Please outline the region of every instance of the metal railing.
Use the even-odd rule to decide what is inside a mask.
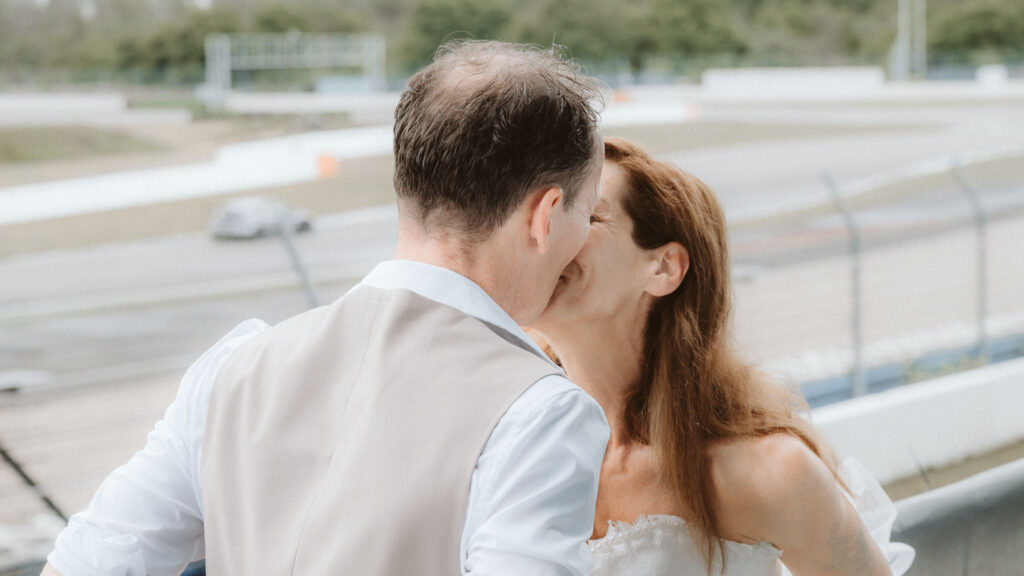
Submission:
[[[848,234],[851,266],[851,300],[853,308],[851,314],[851,335],[853,351],[853,366],[851,376],[851,396],[858,396],[867,393],[866,370],[863,351],[864,341],[862,322],[863,297],[861,265],[863,246],[861,227],[855,211],[851,209],[840,188],[830,173],[824,173],[823,179],[830,196],[841,214]],[[984,364],[990,360],[988,331],[985,324],[988,314],[988,245],[987,230],[989,218],[979,191],[972,182],[963,161],[958,157],[951,157],[948,168],[956,178],[960,191],[969,205],[976,232],[976,324],[978,335],[977,347],[973,352],[978,362]]]
[[[1024,571],[1024,459],[976,475],[951,485],[932,490],[897,503],[898,515],[891,539],[914,546],[917,556],[907,576],[1020,576]]]
[[[1002,166],[1024,154],[1021,150],[996,155],[941,158],[844,185],[827,172],[821,175],[824,197],[779,218],[761,215],[740,218],[750,255],[734,250],[741,263],[780,271],[791,265],[803,266],[833,258],[836,265],[816,277],[814,286],[805,284],[790,297],[761,302],[762,306],[799,308],[805,291],[831,292],[828,305],[812,300],[806,304],[828,314],[813,321],[834,323],[823,327],[820,349],[807,349],[802,353],[773,352],[763,366],[800,384],[812,407],[1024,354],[1024,332],[1021,328],[1024,301],[1007,301],[1007,264],[1015,271],[1024,261],[1004,258],[1013,251],[1006,239],[1012,223],[1024,219],[1024,182],[991,184],[976,174],[977,166]],[[957,237],[956,254],[945,253],[945,248],[921,248],[934,239],[944,247]],[[755,241],[769,246],[776,237],[783,249],[767,254]],[[930,250],[923,260],[907,255],[904,263],[896,263],[893,254],[904,253],[919,256]],[[927,298],[907,298],[905,291],[915,285]],[[887,293],[878,286],[901,285],[904,291]],[[757,350],[765,335],[755,331],[752,342]],[[887,319],[888,309],[911,311]],[[882,192],[891,189],[895,200],[883,200]],[[952,290],[947,298],[939,291]]]

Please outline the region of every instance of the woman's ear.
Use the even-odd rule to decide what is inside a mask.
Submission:
[[[652,296],[661,297],[674,292],[681,284],[689,268],[689,258],[688,251],[679,242],[670,242],[651,251],[652,258],[653,272],[646,285],[645,291]]]

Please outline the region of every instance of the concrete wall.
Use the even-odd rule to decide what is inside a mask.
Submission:
[[[79,125],[104,126],[132,124],[185,124],[191,121],[191,112],[185,109],[163,108],[130,109],[125,96],[115,93],[0,93],[0,126],[28,127],[37,126],[56,126]]]
[[[783,98],[789,100],[843,99],[850,97],[879,95],[885,87],[885,72],[879,67],[835,67],[831,68],[764,68],[712,69],[702,73],[701,84],[705,95],[727,99],[750,100]]]
[[[1024,358],[911,385],[815,409],[813,413],[814,422],[832,443],[841,457],[854,456],[883,484],[917,474],[920,468],[940,468],[1024,439]]]

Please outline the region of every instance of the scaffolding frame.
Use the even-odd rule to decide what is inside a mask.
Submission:
[[[384,36],[376,33],[322,34],[306,34],[294,31],[282,34],[211,34],[205,40],[206,83],[204,89],[204,97],[208,103],[217,106],[222,104],[232,88],[232,75],[236,71],[336,68],[354,68],[362,71],[362,75],[376,90],[384,87],[386,67],[386,48]]]

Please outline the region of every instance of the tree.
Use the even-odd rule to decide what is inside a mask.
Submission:
[[[566,47],[574,58],[591,63],[602,63],[620,59],[628,45],[627,39],[629,26],[625,25],[621,16],[626,11],[631,9],[628,4],[622,4],[609,0],[547,0],[537,4],[532,13],[524,14],[514,36],[525,41],[542,45],[558,44]]]
[[[263,7],[254,14],[252,27],[255,32],[282,33],[292,30],[317,33],[338,33],[363,31],[372,29],[370,19],[365,12],[334,3],[319,4],[303,3],[299,4],[289,3],[275,3]]]
[[[948,62],[965,63],[988,59],[1001,59],[1024,56],[1024,10],[1018,4],[986,0],[956,5],[941,13],[934,19],[928,35],[929,48],[937,59]]]
[[[505,5],[494,0],[418,0],[412,8],[403,38],[398,47],[399,56],[405,69],[410,71],[429,62],[437,46],[446,40],[461,37],[484,39],[497,39],[505,37],[507,27],[512,17],[511,10]]]
[[[295,4],[270,4],[257,11],[253,19],[253,27],[255,32],[276,33],[283,33],[291,30],[308,31],[312,28],[307,14],[301,12]]]
[[[119,67],[122,71],[140,71],[149,81],[174,79],[178,81],[195,82],[202,79],[206,36],[216,33],[233,33],[241,29],[237,12],[220,8],[213,8],[206,11],[193,10],[184,22],[167,22],[149,37],[125,37],[118,45]]]
[[[660,51],[680,58],[741,54],[747,50],[747,44],[739,35],[732,21],[733,13],[728,3],[711,0],[651,0],[651,24],[660,42]]]

